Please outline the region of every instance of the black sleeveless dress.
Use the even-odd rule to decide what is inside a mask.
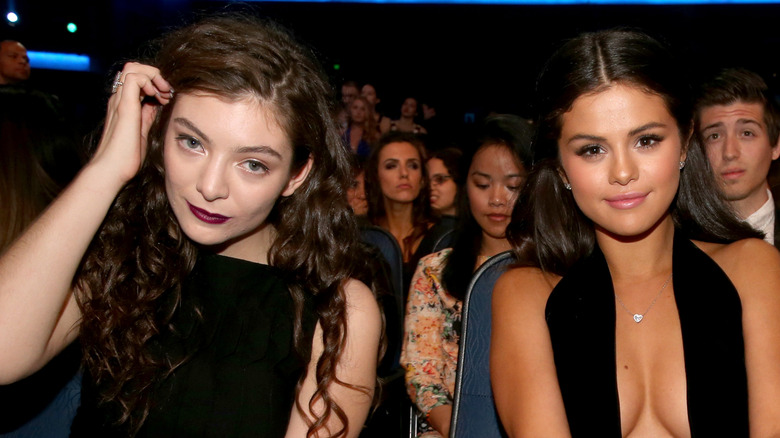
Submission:
[[[167,332],[152,344],[153,350],[173,361],[186,359],[172,374],[156,385],[152,394],[153,406],[137,437],[284,437],[294,400],[295,386],[308,361],[308,351],[299,355],[293,347],[293,301],[279,271],[269,266],[217,255],[202,255],[183,287],[181,308],[177,310],[173,321],[174,331]],[[73,424],[71,436],[121,436],[127,433],[108,424],[117,406],[97,406],[97,389],[89,375],[85,375],[82,393],[82,404]],[[305,346],[310,347],[316,319],[312,304],[308,302],[304,314]]]
[[[749,437],[747,381],[742,331],[741,302],[736,289],[719,266],[678,231],[675,235],[673,251],[673,285],[681,327],[687,383],[687,402],[688,416],[692,437]],[[573,437],[621,437],[621,429],[616,368],[615,337],[615,301],[612,280],[604,256],[597,247],[593,254],[573,266],[551,293],[546,306],[546,318],[551,338],[558,378],[569,424]]]

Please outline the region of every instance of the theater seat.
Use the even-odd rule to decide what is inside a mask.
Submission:
[[[491,321],[491,303],[493,287],[498,278],[514,260],[512,253],[508,251],[492,257],[477,270],[467,290],[462,313],[462,327],[451,424],[451,437],[460,438],[497,438],[506,436],[496,413],[490,381],[489,360]]]

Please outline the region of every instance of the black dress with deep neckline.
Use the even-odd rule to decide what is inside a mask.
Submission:
[[[295,386],[308,362],[309,351],[300,353],[293,347],[293,302],[281,272],[270,266],[212,254],[202,254],[183,286],[181,307],[176,310],[172,324],[175,330],[168,330],[151,344],[152,350],[172,361],[185,360],[170,376],[156,385],[152,393],[153,406],[137,437],[284,437],[294,401]],[[108,425],[117,406],[107,405],[97,406],[97,388],[87,373],[82,392],[82,405],[73,424],[71,436],[123,436],[126,432]],[[307,302],[303,320],[306,346],[310,347],[316,319],[312,303]]]
[[[742,308],[738,293],[730,280],[713,260],[677,231],[673,246],[673,277],[674,293],[681,325],[687,386],[688,419],[693,437],[708,437],[712,436],[749,437],[747,381],[742,326]],[[572,437],[622,437],[616,368],[615,319],[616,308],[612,280],[603,253],[597,246],[592,254],[574,265],[553,290],[547,302],[546,317],[551,339],[558,378]]]

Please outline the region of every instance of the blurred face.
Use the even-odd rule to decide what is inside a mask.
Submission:
[[[457,187],[442,160],[438,158],[432,158],[426,163],[426,167],[430,180],[430,203],[433,210],[441,215],[456,215],[457,211],[456,207]]]
[[[526,172],[506,146],[500,145],[484,146],[473,156],[467,179],[467,188],[471,213],[481,228],[485,239],[505,239],[505,230],[511,219],[512,210],[516,201],[517,195],[525,180]]]
[[[251,98],[232,102],[205,94],[180,94],[177,98],[165,135],[164,154],[166,192],[173,211],[185,234],[198,244],[211,247],[218,253],[232,257],[255,261],[267,250],[266,219],[280,196],[289,196],[300,186],[308,172],[308,165],[296,175],[291,175],[292,149],[288,138],[264,108]]]
[[[780,147],[770,143],[764,116],[764,108],[762,103],[751,103],[737,102],[729,105],[717,105],[705,108],[700,114],[699,128],[710,164],[727,200],[735,204],[738,211],[746,217],[761,207],[768,200],[766,179],[772,161],[780,156]]]
[[[359,95],[359,91],[355,86],[347,85],[342,85],[342,102],[345,107],[349,108],[355,98]]]
[[[401,109],[401,116],[408,118],[412,118],[417,116],[417,101],[413,98],[407,98],[403,103]]]
[[[366,197],[364,176],[366,175],[362,170],[354,179],[351,186],[347,189],[347,195],[348,201],[355,215],[362,216],[367,214],[368,210],[368,206]]]
[[[350,113],[351,121],[355,123],[361,123],[365,122],[368,113],[368,109],[365,101],[361,99],[354,99],[350,107]]]
[[[411,203],[418,197],[422,188],[423,179],[421,158],[415,146],[405,142],[394,142],[388,144],[379,152],[378,175],[381,190],[386,201],[401,203]]]
[[[27,51],[23,45],[14,41],[5,41],[0,46],[0,84],[15,84],[29,79],[31,71]]]
[[[618,84],[598,93],[583,95],[575,100],[571,110],[562,116],[562,129],[558,144],[564,179],[570,183],[573,196],[583,213],[594,222],[598,231],[626,237],[637,236],[650,230],[663,219],[668,217],[669,208],[676,194],[680,177],[679,162],[685,159],[677,123],[667,109],[662,98],[635,88]]]
[[[371,84],[367,84],[362,87],[361,92],[361,96],[367,100],[370,105],[375,106],[379,101],[377,97],[376,90]]]

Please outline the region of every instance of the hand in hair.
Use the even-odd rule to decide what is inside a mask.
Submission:
[[[123,184],[130,180],[138,171],[146,153],[146,138],[156,111],[156,106],[142,102],[146,96],[154,97],[161,104],[168,104],[173,96],[171,87],[166,80],[162,78],[157,68],[137,63],[126,64],[119,77],[122,83],[109,100],[106,118],[101,140],[92,161],[94,163],[107,163],[111,166],[115,166],[116,174]]]
[[[132,63],[126,65],[121,79],[123,83],[109,100],[105,128],[96,155],[71,184],[6,252],[0,259],[0,352],[0,385],[16,381],[35,372],[77,337],[82,316],[74,296],[74,278],[89,245],[121,188],[138,170],[144,157],[146,136],[154,114],[153,107],[141,103],[144,96],[155,96],[163,105],[170,101],[171,88],[154,67]]]

